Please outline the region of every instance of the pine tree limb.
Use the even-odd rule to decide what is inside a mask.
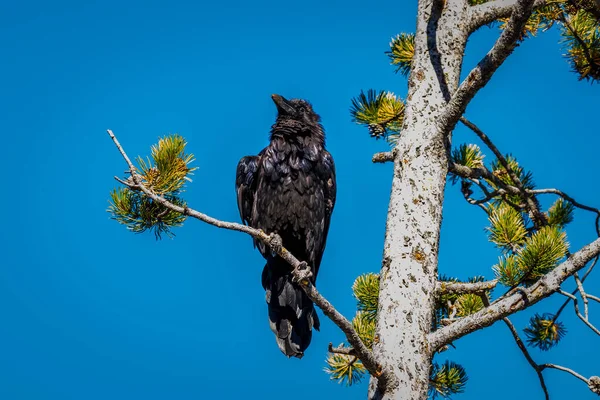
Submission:
[[[524,27],[533,10],[534,0],[517,0],[512,8],[511,16],[505,28],[492,48],[480,62],[470,72],[454,93],[445,108],[438,121],[438,127],[442,133],[448,134],[453,130],[459,119],[464,113],[468,104],[476,94],[491,78],[494,73],[512,52],[517,47],[517,43],[521,36],[523,27]]]
[[[568,278],[581,269],[591,260],[600,254],[600,237],[571,255],[563,262],[527,288],[520,288],[520,293],[514,293],[495,302],[490,306],[476,313],[461,319],[451,325],[435,331],[428,335],[430,351],[434,352],[441,347],[462,337],[472,332],[491,325],[501,319],[509,316],[534,304],[560,290],[560,285]]]
[[[596,257],[590,266],[581,279],[582,283],[585,282],[586,278],[587,278],[594,268],[599,258],[597,257]],[[564,310],[571,300],[570,296],[567,299],[558,310],[554,315],[554,321],[556,321],[562,312]],[[578,292],[579,288],[577,288],[570,294],[574,295]]]
[[[372,162],[375,163],[380,163],[393,162],[395,157],[396,153],[393,149],[392,151],[375,153],[372,158]]]
[[[543,368],[534,361],[520,337],[516,329],[510,320],[506,316],[503,320],[511,332],[516,343],[528,362],[531,366],[536,372],[538,376],[540,383],[545,395],[546,400],[549,400],[549,395],[542,372]]]
[[[106,130],[128,165],[132,182],[118,180],[133,190],[140,190],[148,197],[167,208],[184,215],[192,217],[216,227],[245,233],[268,246],[293,267],[292,273],[309,298],[344,332],[348,341],[353,347],[357,356],[371,375],[377,378],[383,387],[396,384],[396,378],[390,373],[388,368],[380,365],[372,353],[362,342],[357,332],[346,318],[334,308],[332,304],[321,295],[308,279],[310,271],[305,262],[300,261],[286,249],[282,246],[281,239],[278,235],[267,234],[261,230],[242,224],[222,221],[187,207],[181,207],[171,203],[163,197],[155,194],[143,185],[139,174],[116,137],[111,130]]]
[[[497,279],[488,281],[471,283],[465,282],[442,282],[438,281],[436,285],[436,295],[440,296],[444,294],[457,294],[480,293],[493,289],[497,285],[498,281]]]
[[[468,31],[471,33],[483,26],[491,23],[501,18],[506,18],[510,16],[518,0],[496,0],[494,1],[489,1],[482,4],[471,6],[469,10],[469,16]],[[548,0],[536,0],[533,5],[533,8],[539,8],[551,2]]]

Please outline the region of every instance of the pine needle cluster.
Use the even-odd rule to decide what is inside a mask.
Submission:
[[[142,184],[155,194],[161,196],[177,206],[185,207],[185,202],[180,197],[186,181],[191,181],[189,177],[196,168],[189,167],[194,160],[193,154],[186,154],[185,149],[186,143],[182,136],[176,135],[171,135],[159,139],[158,143],[151,148],[151,156],[144,159],[139,156],[136,160],[138,164],[137,173]],[[134,190],[128,187],[121,187],[113,190],[110,195],[110,204],[107,211],[111,214],[111,218],[126,226],[130,230],[136,233],[150,231],[154,233],[156,238],[160,239],[162,235],[173,236],[171,228],[181,226],[185,220],[185,216],[169,209],[149,198],[137,189]],[[128,181],[133,182],[130,177]]]

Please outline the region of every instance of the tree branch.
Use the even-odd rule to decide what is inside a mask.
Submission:
[[[519,189],[523,196],[531,213],[532,219],[536,227],[538,227],[547,223],[547,218],[544,214],[540,212],[538,205],[530,193],[526,191],[523,184],[520,179],[512,169],[504,156],[486,134],[474,124],[463,116],[461,116],[460,121],[475,133],[494,154],[502,166],[507,172],[514,185]]]
[[[492,48],[473,70],[472,69],[465,79],[454,93],[451,99],[446,106],[438,121],[438,127],[442,133],[448,134],[453,130],[459,119],[464,113],[468,104],[478,91],[489,81],[493,74],[517,46],[517,42],[521,36],[522,30],[533,9],[534,0],[517,0],[514,4],[510,19],[506,27]]]
[[[352,347],[345,347],[341,345],[337,347],[333,347],[333,344],[330,342],[328,346],[328,351],[331,353],[337,354],[348,355],[356,356],[356,353]]]
[[[511,332],[519,348],[522,352],[528,362],[536,372],[540,381],[541,386],[544,392],[546,400],[549,400],[549,395],[542,372],[543,368],[540,367],[533,359],[518,334],[517,330],[509,319],[505,317],[503,320]]]
[[[563,295],[572,299],[573,300],[574,308],[576,315],[593,331],[597,334],[600,335],[600,330],[599,330],[586,318],[581,314],[578,305],[578,301],[575,295],[569,293],[562,290],[558,290],[559,293]]]
[[[468,32],[471,33],[483,26],[493,22],[498,19],[509,17],[517,2],[517,0],[494,0],[496,1],[491,1],[481,4],[472,6],[469,8],[468,27]],[[534,3],[533,8],[539,8],[551,2],[547,0],[537,0]]]
[[[375,163],[380,163],[393,162],[396,154],[395,151],[391,150],[393,151],[375,153],[372,158],[372,162]]]
[[[568,368],[553,364],[549,364],[547,363],[539,366],[542,370],[546,368],[551,368],[559,370],[570,373],[571,374],[581,380],[587,384],[589,384],[589,380],[584,377],[576,372]]]
[[[515,293],[494,303],[490,306],[476,313],[458,320],[451,325],[430,333],[428,337],[430,351],[434,352],[439,348],[472,332],[488,326],[507,316],[511,315],[532,305],[560,290],[560,285],[568,278],[581,269],[592,259],[600,254],[600,237],[575,253],[529,287],[521,289],[520,293]]]
[[[344,332],[348,341],[352,346],[355,352],[371,375],[379,379],[380,383],[384,386],[395,383],[395,377],[390,373],[388,368],[380,365],[375,358],[372,352],[365,346],[349,321],[341,314],[321,295],[310,281],[310,270],[304,262],[299,261],[296,257],[283,247],[279,235],[269,235],[262,231],[243,224],[221,221],[202,213],[187,207],[180,207],[157,195],[143,185],[139,175],[123,148],[111,130],[106,130],[128,165],[133,183],[121,180],[120,182],[135,190],[139,190],[154,201],[173,211],[192,217],[209,224],[220,228],[242,232],[262,242],[269,247],[293,267],[292,274],[310,299]]]
[[[493,289],[497,285],[498,281],[497,279],[488,281],[471,283],[453,282],[442,282],[438,281],[436,285],[436,295],[440,296],[444,294],[456,294],[479,293],[484,292]]]

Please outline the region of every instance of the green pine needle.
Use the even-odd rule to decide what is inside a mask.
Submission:
[[[388,136],[392,134],[398,134],[403,123],[405,106],[401,99],[397,97],[391,92],[381,91],[378,94],[374,89],[369,89],[366,94],[362,90],[359,96],[352,99],[352,104],[350,111],[353,122],[367,126],[371,136],[377,139]]]
[[[350,386],[361,381],[366,372],[366,370],[360,360],[356,356],[339,354],[330,354],[326,361],[327,365],[324,369],[330,376],[330,380],[337,380],[339,384],[344,383],[348,386]]]
[[[168,209],[138,192],[134,192],[127,188],[119,188],[113,190],[110,195],[111,201],[107,211],[112,214],[111,218],[124,225],[130,230],[136,233],[142,233],[148,230],[155,234],[156,239],[160,239],[162,234],[166,234],[169,238],[174,235],[169,228],[181,226],[186,218],[184,215]],[[167,200],[176,205],[184,207],[186,202],[174,196],[164,196]]]
[[[484,305],[481,297],[476,294],[471,293],[459,295],[454,305],[457,307],[457,312],[456,316],[460,317],[464,317],[475,313],[479,311],[484,308]]]
[[[558,343],[565,335],[567,331],[563,323],[555,321],[555,315],[547,313],[542,315],[536,314],[529,320],[529,326],[524,329],[527,338],[528,346],[537,347],[541,350],[546,351],[558,344]]]
[[[544,226],[527,239],[524,246],[518,253],[516,257],[516,261],[520,269],[527,272],[522,281],[527,284],[532,283],[553,269],[565,255],[568,249],[568,244],[566,239],[566,235],[560,228],[553,226]]]
[[[448,399],[454,394],[462,393],[464,391],[468,377],[464,368],[460,365],[451,361],[447,361],[443,364],[433,363],[431,370],[429,384],[429,397],[434,400],[438,395]]]
[[[414,45],[415,35],[413,34],[402,33],[393,38],[390,44],[390,51],[386,52],[390,59],[392,65],[397,65],[396,72],[400,72],[407,77],[410,72],[412,60],[414,56]]]
[[[573,221],[573,215],[575,207],[571,203],[567,201],[560,197],[550,208],[548,211],[548,221],[549,225],[558,227],[562,228],[568,224]]]
[[[519,285],[525,276],[527,271],[523,270],[517,262],[517,260],[515,256],[511,254],[506,256],[499,257],[499,262],[493,267],[496,277],[499,281],[499,282],[508,287],[511,287]]]
[[[600,81],[600,25],[594,16],[590,13],[581,9],[573,15],[566,16],[561,33],[562,37],[561,41],[567,48],[567,52],[566,57],[569,61],[574,72],[578,73],[580,80],[586,79],[592,82],[596,82]]]
[[[505,203],[502,203],[498,206],[491,204],[488,207],[489,218],[491,225],[487,230],[489,231],[489,240],[505,251],[514,251],[525,242],[527,231],[525,227],[522,215],[517,211]]]
[[[190,181],[189,175],[197,168],[192,168],[188,165],[194,161],[194,155],[185,153],[186,141],[177,134],[159,138],[158,144],[152,146],[150,159],[137,158],[139,166],[138,172],[144,185],[149,189],[177,206],[184,207],[186,203],[178,196],[183,190],[185,181]],[[148,230],[154,233],[156,238],[160,239],[163,233],[172,238],[171,228],[181,226],[186,219],[184,215],[168,209],[160,204],[147,197],[141,191],[133,191],[128,188],[120,188],[112,191],[110,195],[110,203],[107,211],[111,214],[111,217],[127,227],[131,231],[141,233]]]
[[[190,168],[189,164],[194,161],[194,155],[185,153],[186,142],[183,137],[176,135],[172,135],[159,139],[158,145],[153,145],[151,149],[151,161],[148,157],[145,162],[141,157],[137,158],[144,184],[158,195],[169,194],[174,195],[179,193],[182,189],[186,180],[190,180],[188,176],[197,168]]]
[[[355,330],[359,336],[364,345],[369,349],[373,348],[372,347],[375,334],[375,330],[376,324],[374,319],[370,318],[369,313],[363,311],[359,311],[353,319],[352,324]]]
[[[374,321],[376,319],[378,303],[379,289],[379,274],[368,273],[359,276],[355,281],[352,287],[353,293],[358,302],[357,306],[358,310],[364,312],[364,318]]]
[[[459,147],[454,149],[452,153],[452,161],[457,164],[469,167],[470,168],[480,168],[484,166],[483,161],[484,157],[478,145],[472,144],[461,144]],[[456,183],[460,178],[456,175],[452,175],[452,182]]]
[[[517,161],[514,157],[510,155],[506,155],[505,158],[510,169],[519,179],[523,185],[524,189],[534,189],[535,187],[532,174],[530,171],[526,171],[519,165]],[[515,185],[515,184],[510,177],[510,175],[506,169],[502,165],[499,161],[496,160],[492,162],[492,168],[493,174],[506,184],[511,185]],[[490,182],[494,187],[493,182]]]

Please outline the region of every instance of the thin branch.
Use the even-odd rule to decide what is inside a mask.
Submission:
[[[600,335],[600,330],[599,330],[586,318],[581,314],[578,305],[578,301],[576,297],[576,296],[562,290],[558,290],[559,293],[563,295],[572,299],[573,301],[575,312],[578,317],[593,331],[597,334]]]
[[[542,370],[547,368],[551,368],[567,372],[589,385],[589,380],[584,377],[576,372],[568,368],[560,366],[559,365],[546,363],[539,366]]]
[[[469,14],[468,31],[471,33],[483,26],[491,23],[501,18],[505,18],[510,16],[518,0],[496,0],[494,1],[489,1],[482,4],[471,6],[469,9]],[[533,8],[539,8],[547,4],[551,3],[551,1],[545,0],[536,0],[533,5]]]
[[[541,386],[544,392],[546,400],[549,400],[549,395],[542,372],[543,368],[540,367],[533,359],[518,334],[517,330],[509,319],[505,317],[503,320],[511,332],[519,348],[522,352],[528,362],[536,372],[540,381]]]
[[[390,151],[388,152],[383,152],[375,153],[372,158],[372,162],[375,163],[380,163],[393,162],[395,157],[396,153],[395,151]]]
[[[348,355],[356,356],[356,354],[355,350],[351,347],[345,347],[341,345],[337,347],[333,347],[333,344],[330,342],[328,346],[328,351],[331,353],[337,354]]]
[[[436,282],[436,295],[439,296],[443,294],[458,294],[477,293],[481,293],[493,289],[497,285],[498,281],[497,279],[488,281],[480,282],[468,283],[456,282]]]
[[[173,211],[192,217],[209,224],[220,228],[242,232],[262,242],[269,247],[293,267],[292,274],[309,297],[344,333],[348,341],[353,347],[355,352],[371,375],[377,378],[383,386],[395,383],[395,378],[388,368],[383,367],[378,363],[373,354],[363,343],[350,322],[341,314],[321,295],[310,281],[310,270],[305,263],[300,261],[281,245],[281,239],[276,235],[269,235],[262,231],[242,224],[221,221],[202,213],[187,207],[180,207],[157,195],[143,185],[139,175],[124,150],[111,130],[106,130],[128,165],[134,183],[121,182],[134,189],[140,190],[147,196],[156,202]]]
[[[586,279],[592,271],[597,263],[599,257],[595,257],[591,265],[585,273],[581,279],[582,283],[585,282]],[[559,316],[571,300],[571,298],[568,298],[562,305],[554,315],[553,321],[557,320]],[[578,291],[578,289],[575,289],[571,294],[575,295]]]
[[[522,293],[514,293],[494,303],[489,307],[463,318],[447,327],[432,332],[428,336],[430,351],[434,352],[440,347],[468,334],[493,324],[503,318],[513,314],[534,304],[560,290],[560,285],[568,278],[581,269],[592,259],[600,254],[600,237],[574,253],[564,261],[529,287],[522,289]]]
[[[589,318],[589,308],[587,295],[583,287],[582,281],[580,279],[577,273],[575,273],[574,276],[576,282],[577,288],[581,296],[584,303],[584,315],[586,320],[590,319]]]
[[[533,221],[536,226],[544,225],[547,221],[547,217],[542,213],[541,213],[537,204],[532,197],[525,189],[523,184],[520,179],[512,169],[504,156],[490,139],[480,128],[463,116],[461,116],[460,121],[475,133],[494,154],[502,166],[507,172],[512,182],[519,190],[522,194],[533,217]]]
[[[451,99],[446,106],[438,121],[438,127],[442,133],[448,134],[453,130],[459,119],[464,113],[468,104],[475,95],[491,78],[494,73],[517,46],[517,43],[522,34],[522,30],[533,9],[534,0],[517,0],[514,4],[510,19],[505,28],[491,50],[486,55],[468,75],[453,94]]]
[[[561,191],[557,189],[551,188],[547,188],[549,189],[544,189],[526,190],[530,193],[535,194],[555,194],[570,202],[574,206],[581,209],[595,213],[597,215],[596,222],[596,230],[599,237],[600,235],[600,209],[592,207],[582,204],[578,202],[572,197]]]

